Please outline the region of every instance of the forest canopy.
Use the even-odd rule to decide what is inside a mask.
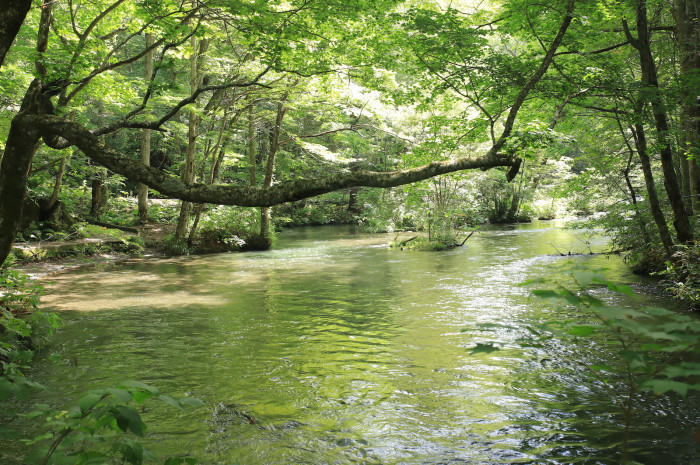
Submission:
[[[526,0],[481,1],[317,0],[269,1],[61,1],[1,0],[0,5],[0,147],[4,151],[0,171],[0,261],[4,261],[22,224],[22,210],[28,190],[43,198],[42,211],[56,207],[66,170],[89,179],[103,167],[126,178],[139,193],[139,217],[148,219],[148,186],[154,195],[184,200],[178,223],[178,236],[183,238],[203,204],[263,207],[261,232],[269,229],[270,206],[355,187],[391,188],[466,170],[499,168],[498,179],[512,181],[527,166],[535,187],[547,176],[537,169],[602,148],[597,160],[579,160],[577,174],[607,176],[626,206],[626,217],[646,244],[659,243],[669,257],[675,245],[693,242],[693,212],[698,210],[698,31],[696,5],[691,0],[579,2],[564,0],[543,3]],[[497,190],[511,192],[510,212],[522,207],[512,188],[499,181]]]

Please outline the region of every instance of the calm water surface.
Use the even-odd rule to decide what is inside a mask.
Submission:
[[[48,278],[44,306],[61,310],[66,323],[37,364],[35,378],[51,389],[31,400],[64,407],[92,388],[111,386],[128,379],[142,380],[173,396],[192,395],[205,401],[205,407],[183,413],[155,403],[145,412],[149,447],[160,454],[191,453],[207,464],[378,464],[617,463],[623,419],[605,391],[590,380],[581,364],[605,361],[604,341],[550,340],[544,349],[522,350],[514,344],[528,325],[556,317],[561,311],[531,297],[518,283],[538,277],[566,280],[571,267],[604,268],[611,279],[645,289],[618,257],[558,257],[553,249],[578,251],[603,250],[604,241],[545,222],[530,225],[485,229],[473,236],[464,247],[446,252],[403,252],[386,248],[393,235],[356,234],[350,227],[305,228],[282,233],[276,249],[268,252],[138,260],[115,266],[66,273]],[[696,464],[695,428],[700,422],[698,399],[653,400],[640,402],[633,433],[633,458],[645,464]],[[505,349],[488,354],[469,355],[469,348],[484,341],[500,341]],[[0,444],[0,462],[15,463],[18,444]],[[659,298],[645,297],[622,305],[669,304]],[[487,333],[476,326],[487,322],[511,326]],[[620,297],[600,291],[602,297],[615,302]]]

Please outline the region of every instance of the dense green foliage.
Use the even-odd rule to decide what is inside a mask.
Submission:
[[[280,226],[356,222],[371,230],[419,229],[453,241],[456,229],[484,222],[512,222],[605,211],[594,222],[608,230],[621,249],[631,248],[650,258],[658,246],[664,248],[665,260],[674,261],[668,223],[676,225],[679,244],[692,239],[692,212],[696,209],[697,141],[690,129],[696,107],[686,99],[696,91],[698,82],[686,40],[698,33],[691,6],[683,2],[619,2],[536,4],[512,0],[477,6],[467,1],[457,3],[381,1],[357,2],[350,7],[340,2],[158,3],[123,1],[68,5],[53,2],[31,9],[0,71],[4,103],[0,112],[0,131],[7,134],[31,78],[60,82],[54,113],[101,134],[103,144],[123,154],[143,153],[145,136],[151,165],[184,182],[287,189],[286,184],[301,179],[343,178],[358,170],[386,172],[485,153],[489,146],[520,169],[516,179],[507,183],[501,167],[485,173],[460,173],[383,192],[360,188],[257,212],[185,203],[180,211],[165,212],[158,202],[138,209],[123,199],[136,193],[139,183],[107,170],[77,146],[58,149],[40,145],[31,163],[26,194],[39,208],[26,210],[19,233],[40,221],[57,230],[65,229],[66,214],[128,225],[149,219],[178,224],[170,250],[205,251],[243,249],[235,236],[253,248],[269,246],[269,232]],[[573,19],[554,49],[552,66],[542,60],[568,7]],[[653,72],[644,66],[647,55],[656,61]],[[661,117],[674,123],[667,129],[659,126]],[[144,65],[154,68],[144,78]],[[541,65],[543,74],[530,75]]]

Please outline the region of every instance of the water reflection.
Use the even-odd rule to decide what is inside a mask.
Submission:
[[[532,299],[518,283],[541,275],[566,279],[567,270],[578,264],[606,271],[613,280],[639,284],[617,257],[559,257],[554,250],[581,252],[602,247],[603,240],[543,224],[485,229],[471,238],[465,247],[442,253],[400,252],[384,246],[394,235],[357,235],[349,228],[310,228],[283,233],[278,248],[271,252],[137,261],[114,268],[67,273],[53,278],[45,304],[64,311],[68,323],[55,340],[58,356],[78,362],[58,366],[45,359],[37,368],[39,380],[57,390],[41,394],[34,400],[61,405],[91,388],[114,384],[125,379],[140,379],[173,394],[188,393],[204,399],[208,405],[183,421],[180,415],[155,404],[146,414],[152,448],[164,452],[187,451],[203,459],[205,463],[277,464],[288,463],[434,464],[441,463],[614,463],[620,438],[619,416],[604,392],[592,385],[578,364],[591,355],[589,347],[553,340],[542,349],[525,352],[513,343],[527,334],[527,326],[553,316],[554,310]],[[691,403],[675,402],[668,405],[648,405],[639,415],[634,454],[646,463],[682,463],[694,451],[691,436],[699,409]],[[506,348],[491,354],[468,355],[468,346],[495,339]],[[504,325],[488,333],[477,329],[483,323]]]

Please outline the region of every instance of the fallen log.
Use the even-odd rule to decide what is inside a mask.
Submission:
[[[403,247],[404,246],[409,242],[417,238],[419,236],[417,235],[406,240],[402,241],[399,243],[399,247]]]

